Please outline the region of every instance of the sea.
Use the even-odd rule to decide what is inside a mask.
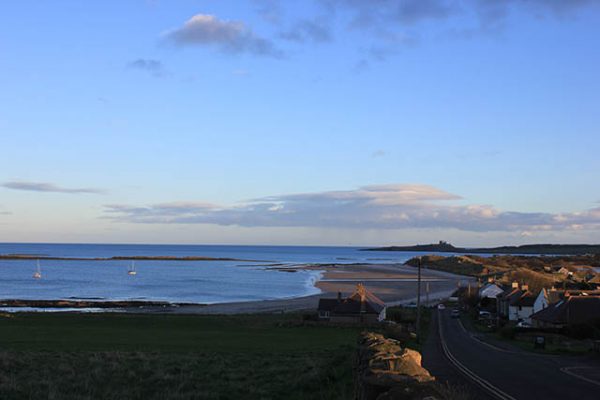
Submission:
[[[300,270],[296,272],[284,272],[279,269],[301,264],[402,263],[421,253],[401,252],[369,252],[357,247],[195,245],[87,244],[0,243],[0,254],[23,254],[50,257],[80,258],[82,260],[39,260],[42,279],[34,279],[33,275],[36,271],[36,260],[10,260],[0,259],[0,299],[49,300],[95,300],[100,301],[129,300],[208,304],[293,298],[317,294],[320,290],[313,285],[322,277],[322,272]],[[135,260],[136,275],[127,274],[132,262],[128,260],[94,260],[94,258],[108,258],[117,256],[168,256],[179,257],[194,256],[216,258],[231,258],[245,261],[201,261]]]

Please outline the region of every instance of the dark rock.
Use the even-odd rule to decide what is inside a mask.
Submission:
[[[360,400],[369,400],[384,399],[383,395],[393,389],[396,393],[404,391],[408,396],[421,384],[434,381],[435,378],[430,375],[428,371],[421,366],[421,355],[416,351],[402,347],[399,341],[386,338],[380,334],[367,332],[362,334],[359,343],[356,370],[356,388],[355,399]]]

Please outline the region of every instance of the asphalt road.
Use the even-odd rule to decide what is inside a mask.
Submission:
[[[423,350],[423,364],[440,382],[447,382],[453,386],[471,394],[472,399],[501,399],[505,400],[538,399],[553,399],[600,400],[600,381],[595,380],[595,373],[600,371],[600,361],[582,357],[544,355],[529,352],[507,346],[498,347],[493,344],[485,342],[466,330],[459,319],[450,319],[450,310],[436,310],[431,332]]]

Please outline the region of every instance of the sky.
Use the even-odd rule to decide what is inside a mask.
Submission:
[[[427,243],[445,240],[461,246],[502,245],[532,243],[600,243],[600,2],[596,0],[377,0],[233,1],[221,0],[55,1],[3,0],[0,15],[0,242],[259,244],[292,245],[381,245]]]

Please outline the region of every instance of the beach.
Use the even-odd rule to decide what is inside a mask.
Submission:
[[[403,264],[420,253],[389,253],[383,257],[357,248],[335,247],[224,246],[186,245],[104,245],[72,244],[4,244],[0,247],[0,301],[1,311],[52,311],[167,313],[216,314],[285,312],[316,309],[318,299],[349,295],[360,282],[388,304],[416,303],[417,269]],[[422,302],[449,296],[460,282],[470,279],[424,268],[422,279]],[[41,267],[41,279],[31,278],[36,269],[36,259]],[[136,274],[132,277],[128,272],[135,261]]]
[[[352,293],[358,283],[362,283],[369,290],[389,305],[395,305],[416,303],[417,291],[417,269],[403,264],[307,264],[290,267],[270,267],[282,274],[304,271],[318,272],[320,279],[314,281],[314,285],[321,293],[311,295],[281,299],[204,304],[132,301],[56,300],[3,300],[4,310],[16,311],[20,309],[44,311],[94,312],[157,313],[190,314],[234,314],[257,313],[280,313],[310,310],[315,310],[320,298],[335,298],[340,292],[343,297]],[[422,304],[433,303],[450,296],[459,284],[466,285],[472,278],[422,268],[421,297]]]
[[[167,312],[178,313],[211,314],[271,313],[316,310],[320,298],[335,298],[339,291],[343,297],[352,293],[358,283],[363,283],[365,287],[389,305],[405,305],[416,303],[417,293],[417,269],[403,264],[332,264],[328,265],[304,265],[293,268],[323,271],[322,278],[314,284],[322,293],[296,298],[247,302],[239,302],[205,305],[184,305],[173,308],[169,308]],[[455,291],[458,285],[466,285],[474,280],[473,278],[422,268],[421,298],[422,304],[431,304],[447,298]],[[147,312],[165,312],[164,310],[156,309]]]

